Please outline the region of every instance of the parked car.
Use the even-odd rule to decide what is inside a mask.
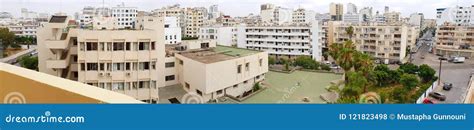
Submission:
[[[423,104],[435,104],[435,101],[429,98],[425,98],[423,101]]]
[[[443,86],[443,90],[449,91],[453,86],[452,83],[444,83]]]
[[[441,101],[445,101],[446,100],[446,96],[442,93],[438,92],[431,92],[430,91],[429,96],[433,98]]]
[[[464,63],[465,59],[465,57],[455,57],[453,61],[453,63]]]

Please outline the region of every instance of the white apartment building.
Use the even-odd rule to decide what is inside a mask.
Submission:
[[[438,27],[435,36],[436,40],[436,44],[434,46],[434,53],[441,55],[448,56],[446,57],[453,56],[461,56],[469,58],[474,58],[474,25],[468,26],[458,26],[457,24],[453,23],[446,23]]]
[[[359,14],[344,14],[342,20],[342,21],[350,23],[355,23],[355,24],[359,23],[363,21],[362,16]]]
[[[374,17],[373,22],[379,23],[382,24],[386,22],[385,17],[383,14],[379,13],[379,11],[376,11],[376,13]]]
[[[372,56],[380,61],[384,63],[388,63],[403,62],[407,55],[406,50],[408,48],[414,49],[416,42],[416,38],[418,38],[419,32],[419,27],[412,26],[399,24],[398,25],[392,24],[367,23],[361,24],[351,24],[340,22],[330,22],[328,32],[328,39],[329,45],[334,44],[342,43],[350,39],[346,32],[346,28],[353,26],[354,30],[354,34],[352,38],[355,44],[357,50],[364,52]]]
[[[175,5],[164,7],[160,9],[156,9],[152,11],[153,14],[158,16],[167,17],[176,17],[178,20],[179,25],[181,28],[181,34],[183,37],[186,32],[186,19],[185,8],[180,8],[180,6],[179,4],[175,4]]]
[[[218,5],[211,5],[209,8],[208,15],[208,19],[215,19],[221,16],[221,13],[218,9]]]
[[[204,101],[208,101],[212,99],[216,99],[220,97],[227,96],[239,99],[247,96],[253,92],[254,85],[264,80],[265,75],[268,71],[268,53],[259,51],[244,49],[221,46],[216,46],[216,42],[212,40],[193,40],[191,41],[183,41],[183,43],[179,45],[168,45],[166,50],[168,58],[166,63],[167,69],[174,73],[167,74],[167,83],[171,84],[176,83],[181,85],[183,89],[189,93],[193,93],[201,96]]]
[[[409,24],[412,25],[420,27],[422,27],[423,22],[424,18],[424,17],[423,13],[413,13],[412,15],[411,13],[409,20]]]
[[[36,37],[37,29],[39,25],[36,23],[29,22],[27,23],[20,23],[11,25],[7,25],[8,28],[11,33],[12,31],[15,35],[16,36]]]
[[[372,21],[373,17],[373,13],[372,9],[374,8],[371,7],[366,7],[362,8],[359,12],[359,13],[362,17],[362,19],[365,23],[366,22]]]
[[[308,23],[306,24],[313,22],[317,21],[316,20],[316,12],[311,10],[307,10],[303,8],[300,8],[298,9],[294,11],[293,10],[292,18],[292,22],[295,23]]]
[[[472,6],[456,6],[448,8],[438,8],[437,11],[437,24],[438,26],[443,24],[446,22],[452,23],[460,25],[474,25],[474,5],[470,5]]]
[[[153,102],[158,102],[158,87],[165,84],[164,77],[164,73],[159,73],[159,70],[164,70],[165,51],[157,49],[164,49],[164,22],[163,18],[152,19],[148,19],[142,24],[150,25],[138,30],[132,30],[86,29],[74,28],[75,25],[69,25],[69,17],[65,16],[52,16],[49,22],[44,24],[38,31],[38,43],[39,71],[45,73],[73,80],[117,92],[125,94],[139,100]]]
[[[314,22],[311,24],[288,25],[268,26],[248,26],[242,25],[238,27],[237,31],[237,47],[256,50],[260,50],[268,52],[272,56],[279,58],[288,58],[292,59],[302,55],[310,56],[317,61],[322,61],[322,50],[321,27],[318,22]]]
[[[126,7],[122,2],[122,5],[119,5],[115,7],[112,7],[112,16],[115,20],[115,26],[118,28],[132,28],[134,27],[137,15],[137,7]]]
[[[217,41],[217,45],[228,46],[233,46],[237,45],[237,27],[233,27],[216,25],[212,25],[210,26],[204,26],[200,28],[198,33],[199,39],[206,39],[215,40]]]
[[[293,22],[292,17],[293,19],[293,10],[288,8],[284,8],[279,6],[274,7],[276,6],[269,4],[267,5],[262,5],[262,7],[260,13],[260,14],[262,21],[263,22],[267,24],[280,24],[289,23]],[[264,7],[266,8],[263,8]]]
[[[352,3],[348,3],[347,6],[347,10],[346,14],[358,14],[357,6],[356,5]]]
[[[181,28],[179,25],[179,21],[177,17],[165,17],[165,23],[164,27],[165,37],[165,43],[168,44],[176,44],[181,42],[182,35],[181,34]]]

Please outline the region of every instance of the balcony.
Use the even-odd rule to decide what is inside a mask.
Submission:
[[[67,67],[67,63],[66,60],[47,60],[46,63],[47,68],[58,69],[65,69]]]
[[[46,40],[47,42],[46,47],[47,45],[47,48],[54,50],[62,50],[67,49],[68,45],[68,43],[64,40]]]

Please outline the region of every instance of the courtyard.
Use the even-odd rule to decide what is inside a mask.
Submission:
[[[324,101],[320,98],[320,94],[327,93],[326,87],[329,86],[331,81],[341,79],[342,75],[335,74],[331,73],[321,73],[302,71],[295,71],[291,74],[269,71],[266,76],[265,82],[266,89],[248,98],[241,103],[324,103]]]

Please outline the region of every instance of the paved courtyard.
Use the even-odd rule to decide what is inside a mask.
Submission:
[[[301,71],[296,71],[290,74],[275,72],[271,71],[267,73],[265,83],[268,84],[268,88],[257,94],[245,100],[240,103],[324,103],[324,101],[320,98],[320,94],[327,92],[326,87],[330,85],[330,82],[334,80],[341,79],[343,75],[338,75],[330,73],[320,73]],[[310,101],[308,102],[304,102],[303,99],[306,98]]]

